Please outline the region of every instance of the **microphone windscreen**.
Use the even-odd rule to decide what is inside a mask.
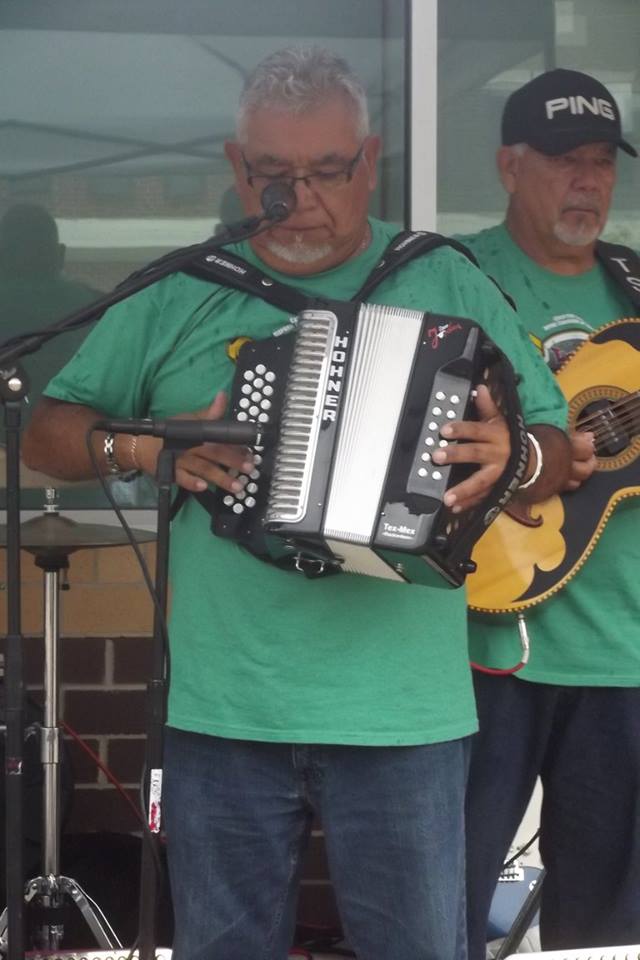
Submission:
[[[267,185],[263,190],[261,194],[261,202],[267,219],[281,221],[287,218],[295,209],[297,201],[295,191],[292,186],[283,180],[275,180]]]

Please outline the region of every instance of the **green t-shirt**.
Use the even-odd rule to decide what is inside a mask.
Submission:
[[[555,595],[525,613],[531,646],[530,664],[517,675],[525,679],[555,684],[609,686],[636,686],[640,681],[640,594],[638,590],[638,571],[640,567],[640,501],[631,498],[617,506],[591,556],[573,579]],[[542,342],[545,358],[553,370],[593,331],[614,320],[635,315],[633,306],[600,264],[578,276],[562,276],[538,266],[514,242],[503,224],[471,236],[459,237],[474,253],[483,269],[492,276],[512,295],[526,328]],[[500,668],[518,663],[520,652],[518,634],[514,618],[509,615],[485,616],[471,615],[470,631],[472,659]]]
[[[170,724],[186,730],[250,740],[384,745],[428,743],[458,738],[473,731],[476,724],[468,661],[465,591],[449,589],[434,573],[434,586],[398,584],[363,576],[343,575],[314,580],[261,563],[236,544],[211,535],[209,515],[191,498],[173,523],[171,546],[172,590]],[[107,312],[75,358],[46,390],[50,396],[97,407],[110,416],[161,417],[205,407],[219,389],[229,387],[234,371],[224,347],[238,336],[266,337],[283,324],[283,311],[242,293],[178,273],[157,283]],[[510,354],[522,378],[522,404],[532,420],[564,425],[567,408],[549,373],[496,288],[460,254],[448,248],[412,262],[388,278],[371,297],[377,303],[475,317]],[[395,232],[391,226],[372,220],[373,240],[368,250],[338,268],[294,281],[303,290],[346,300],[357,291]],[[245,242],[230,249],[266,270]],[[285,283],[292,278],[267,271]]]

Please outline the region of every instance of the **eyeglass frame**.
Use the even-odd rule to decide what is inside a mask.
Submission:
[[[269,183],[278,181],[285,183],[294,189],[297,182],[303,182],[308,189],[318,189],[317,185],[308,181],[322,175],[320,171],[300,176],[296,176],[281,174],[264,174],[252,172],[252,168],[242,149],[240,154],[245,171],[246,181],[250,188],[254,190],[253,180],[260,177]],[[356,168],[363,156],[366,141],[363,141],[354,157],[340,170],[331,171],[332,174],[346,174],[346,179],[342,185],[350,184]],[[322,181],[320,181],[320,189],[322,189]]]

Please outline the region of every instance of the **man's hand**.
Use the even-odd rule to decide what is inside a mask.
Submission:
[[[572,458],[569,477],[564,490],[575,490],[588,479],[597,467],[597,460],[594,445],[594,433],[576,431],[571,434],[570,438]]]
[[[211,443],[205,443],[199,446],[188,449],[178,455],[175,462],[175,479],[177,484],[192,492],[203,492],[210,483],[231,492],[239,492],[242,488],[244,483],[237,478],[237,472],[250,473],[254,468],[253,456],[245,446]],[[147,473],[155,475],[158,456],[162,447],[162,439],[147,436],[138,438],[136,457],[139,466]],[[195,413],[179,415],[176,419],[197,419],[218,420],[224,416],[227,402],[226,394],[219,392],[209,407]]]
[[[471,476],[446,492],[443,502],[456,514],[477,505],[484,499],[505,469],[510,453],[509,432],[505,421],[486,386],[482,385],[477,388],[476,405],[480,419],[476,421],[456,421],[442,427],[440,433],[445,440],[463,440],[467,442],[438,449],[432,456],[433,463],[440,464],[477,463],[480,467]]]

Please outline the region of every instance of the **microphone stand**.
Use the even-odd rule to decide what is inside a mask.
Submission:
[[[7,919],[11,923],[12,935],[7,942],[0,942],[0,949],[7,949],[8,960],[24,960],[24,918],[23,789],[24,697],[23,664],[23,643],[21,632],[20,529],[19,444],[22,400],[28,391],[28,381],[22,368],[0,369],[0,402],[4,405],[6,433],[7,587],[7,632],[5,644],[5,775],[6,809],[5,836],[6,863]]]
[[[5,774],[6,792],[7,883],[6,944],[0,942],[0,950],[7,946],[7,960],[23,960],[25,931],[23,878],[22,757],[24,729],[22,644],[20,634],[20,493],[19,470],[20,401],[28,391],[27,379],[16,360],[36,351],[51,338],[97,319],[110,307],[166,276],[187,267],[193,260],[228,244],[249,238],[269,228],[274,221],[284,220],[295,207],[295,193],[288,185],[272,183],[261,193],[264,213],[228,226],[215,236],[203,242],[173,251],[130,275],[111,292],[84,308],[43,329],[11,338],[0,345],[0,402],[4,404],[7,429],[6,478],[7,516],[7,594],[8,624],[5,656],[6,742]],[[162,732],[166,714],[166,693],[164,629],[167,601],[170,500],[176,451],[190,445],[183,439],[166,442],[158,461],[158,482],[159,490],[156,589],[159,601],[154,620],[152,674],[149,683],[147,768],[152,774],[150,781],[161,772]],[[157,887],[151,845],[143,843],[139,932],[140,960],[153,960]],[[160,783],[149,782],[153,795],[148,796],[148,816],[152,831],[157,836],[160,829]]]

